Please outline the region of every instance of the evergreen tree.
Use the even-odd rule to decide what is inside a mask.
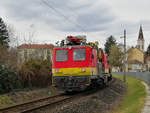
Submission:
[[[111,46],[118,44],[116,43],[116,39],[111,35],[112,36],[108,37],[104,46],[105,46],[105,52],[109,57],[110,53],[110,50]]]
[[[1,17],[0,18],[0,46],[8,47],[9,37],[9,35],[6,24],[4,23]]]
[[[150,43],[147,49],[146,54],[146,55],[150,56]]]

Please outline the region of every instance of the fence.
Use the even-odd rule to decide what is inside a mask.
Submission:
[[[142,80],[149,84],[150,84],[150,72],[127,72],[126,75],[129,76],[137,78]],[[113,74],[123,75],[125,73],[121,72],[113,72]]]

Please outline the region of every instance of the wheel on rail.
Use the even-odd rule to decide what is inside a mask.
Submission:
[[[111,81],[112,79],[112,74],[109,74],[108,81]]]

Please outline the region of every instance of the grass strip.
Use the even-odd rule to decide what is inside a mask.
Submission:
[[[112,112],[113,113],[141,113],[141,111],[143,107],[145,102],[146,94],[145,88],[141,82],[141,80],[137,79],[132,77],[126,76],[126,84],[128,88],[127,92],[124,97],[120,104],[120,107],[119,107]],[[122,80],[123,76],[117,75],[113,75],[113,77],[118,78]]]
[[[4,95],[0,95],[0,108],[9,106],[10,105],[14,104],[11,100],[9,96]]]

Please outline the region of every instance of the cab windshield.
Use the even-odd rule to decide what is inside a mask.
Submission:
[[[84,61],[85,59],[85,49],[84,48],[82,49],[73,49],[73,60],[76,61]]]
[[[68,59],[68,50],[56,50],[56,61],[67,61]]]

